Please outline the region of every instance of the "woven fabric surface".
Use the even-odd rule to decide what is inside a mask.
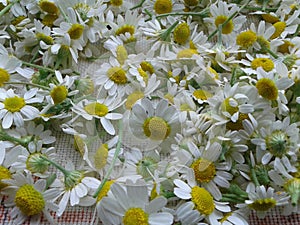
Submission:
[[[81,225],[96,224],[96,222],[92,221],[94,212],[94,207],[68,207],[62,216],[56,219],[58,225]],[[252,225],[296,225],[300,224],[300,214],[296,214],[288,216],[281,215],[278,209],[270,212],[264,219],[259,219],[253,212],[249,218],[249,224]],[[58,161],[61,165],[65,165],[65,164],[69,158],[74,162],[78,161],[80,156],[74,149],[73,142],[73,137],[69,135],[66,135],[60,132],[55,132],[54,134],[57,138],[55,146],[60,157],[58,157],[59,161]],[[4,199],[1,199],[0,214],[0,225],[6,225],[10,223],[9,209],[3,206]],[[40,225],[47,225],[49,224],[45,219],[41,218]],[[28,222],[23,225],[30,224]]]

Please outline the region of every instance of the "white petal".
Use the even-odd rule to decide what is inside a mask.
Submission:
[[[77,187],[73,188],[70,192],[71,192],[70,195],[70,205],[73,206],[79,203],[79,199],[80,200],[76,193],[75,188],[78,188]]]
[[[68,192],[65,192],[61,200],[60,199],[59,208],[57,214],[59,216],[61,216],[65,210],[69,200],[70,196],[70,191],[66,191]]]
[[[160,212],[162,213],[155,213],[150,215],[149,218],[149,223],[152,225],[171,225],[173,222],[173,217],[170,213],[164,212]]]
[[[2,122],[2,126],[5,130],[6,129],[10,128],[13,122],[13,114],[11,112],[7,112],[7,113],[4,117]]]
[[[115,120],[122,119],[123,115],[118,113],[109,113],[104,117],[110,120]]]
[[[103,117],[101,117],[100,120],[103,127],[106,131],[108,133],[111,135],[114,135],[115,134],[115,130],[113,126],[110,121]]]

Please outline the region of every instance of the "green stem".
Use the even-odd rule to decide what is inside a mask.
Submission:
[[[105,176],[98,188],[93,196],[95,198],[96,198],[102,189],[111,173],[113,169],[117,159],[120,152],[121,146],[123,135],[123,123],[121,119],[119,122],[119,136],[118,141],[115,152],[113,158],[113,159],[107,172],[105,175]]]
[[[229,17],[225,20],[225,22],[220,25],[222,28],[228,23],[243,9],[249,4],[250,0],[248,1],[242,6],[241,6],[239,10],[235,12]],[[208,37],[208,41],[218,32],[219,28],[218,28],[214,30]]]
[[[265,50],[272,56],[276,59],[278,58],[278,55],[268,48],[264,48],[264,50]]]
[[[4,141],[8,141],[22,145],[23,147],[27,147],[28,143],[28,140],[24,140],[17,138],[14,137],[9,135],[6,133],[2,131],[0,131],[0,140]]]
[[[65,177],[69,176],[71,172],[67,170],[55,162],[51,160],[50,160],[46,157],[42,155],[39,157],[48,162],[59,170],[63,173]]]
[[[142,6],[145,1],[146,0],[141,0],[141,2],[140,3],[136,5],[129,9],[132,10],[133,10],[137,8],[142,7]]]
[[[251,167],[251,169],[250,169],[252,181],[254,182],[255,186],[260,186],[259,182],[256,175],[255,169]]]
[[[12,6],[16,3],[20,1],[18,0],[17,1],[11,2],[4,8],[0,11],[0,17],[2,17],[5,13],[9,11]]]
[[[258,7],[243,7],[246,9],[254,11],[259,11],[263,9],[259,7]],[[265,8],[265,11],[268,12],[274,12],[279,8]]]
[[[23,61],[22,62],[23,66],[24,65],[38,69],[47,70],[47,71],[55,73],[55,70],[49,68],[34,64]]]
[[[179,21],[178,20],[170,26],[167,30],[163,32],[160,36],[163,41],[167,41],[168,37],[169,39],[170,34],[174,28],[178,25]]]
[[[19,85],[17,84],[23,85],[27,85],[40,88],[46,90],[50,90],[48,91],[52,90],[48,87],[37,84],[24,82],[6,82],[3,84],[14,84]]]
[[[156,18],[160,18],[170,16],[194,16],[203,17],[201,18],[207,17],[207,14],[209,9],[205,9],[199,12],[178,12],[168,13],[157,15]]]

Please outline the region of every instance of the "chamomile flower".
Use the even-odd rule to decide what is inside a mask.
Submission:
[[[167,201],[164,197],[158,197],[151,201],[149,199],[147,187],[145,183],[139,180],[135,183],[131,182],[133,181],[128,180],[124,187],[117,183],[113,183],[110,188],[112,195],[102,198],[102,200],[98,206],[98,216],[109,224],[116,224],[121,223],[125,225],[136,224],[144,224],[155,225],[164,224],[168,225],[173,223],[173,215],[167,212],[161,212],[162,208],[166,205]]]
[[[113,120],[117,120],[122,119],[122,114],[113,112],[113,111],[119,107],[122,103],[120,98],[115,99],[115,96],[109,96],[106,98],[100,99],[94,100],[96,101],[83,100],[76,104],[73,103],[73,106],[72,111],[77,114],[76,117],[81,116],[87,120],[98,119],[105,130],[108,134],[114,135],[115,133],[115,129],[113,125],[110,121]]]
[[[218,26],[223,24],[226,20],[228,20],[230,16],[239,11],[239,7],[237,5],[233,4],[227,4],[227,3],[223,1],[219,1],[214,4],[212,4],[210,8],[211,18],[204,18],[204,21],[210,24],[210,28],[212,31],[219,28],[218,27]],[[227,24],[222,27],[222,34],[225,35],[229,35],[231,36],[238,32],[241,28],[243,24],[246,20],[246,17],[243,15],[239,15],[227,21]]]
[[[6,157],[6,149],[8,149],[14,146],[14,144],[8,141],[0,141],[0,164],[1,166],[3,162]]]
[[[162,100],[155,104],[147,98],[143,98],[133,106],[130,115],[129,120],[129,124],[132,134],[140,139],[147,139],[154,143],[158,144],[174,136],[176,132],[176,125],[178,125],[178,116],[176,108],[173,106],[168,106],[168,102],[166,100]]]
[[[13,89],[5,90],[0,88],[0,119],[2,119],[2,128],[6,129],[10,128],[13,124],[18,127],[23,126],[25,120],[30,120],[36,118],[40,113],[38,109],[30,104],[42,102],[43,96],[37,95],[38,89],[34,88],[24,93],[24,95],[19,95],[15,94]]]
[[[45,148],[42,147],[43,141],[39,141],[35,143],[34,142],[30,142],[27,149],[23,148],[21,153],[15,163],[12,164],[12,169],[17,172],[24,171],[29,171],[36,176],[42,177],[44,178],[48,176],[49,176],[49,170],[48,172],[49,163],[42,159],[41,156],[49,158],[51,160],[55,160],[56,158],[55,147]]]
[[[266,188],[265,186],[259,186],[255,187],[253,183],[249,183],[249,184],[246,191],[248,192],[249,200],[246,200],[245,202],[249,208],[255,210],[259,218],[264,218],[267,212],[273,208],[277,206],[282,206],[288,204],[288,201],[290,197],[286,192],[275,192],[275,190],[271,187]]]
[[[189,151],[182,149],[178,154],[179,161],[176,166],[180,169],[184,179],[191,179],[194,177],[195,181],[200,185],[205,188],[213,195],[215,199],[220,200],[221,198],[221,193],[219,187],[229,188],[230,184],[229,182],[232,178],[232,174],[229,173],[229,168],[227,164],[218,162],[218,159],[222,151],[220,143],[215,142],[205,149],[203,146],[199,147],[198,148],[194,142],[190,142],[186,144]]]
[[[214,198],[208,190],[202,187],[197,186],[195,180],[190,180],[188,184],[181,180],[175,178],[174,183],[176,186],[174,189],[174,194],[181,199],[182,199],[187,201],[177,208],[176,214],[180,221],[184,224],[197,224],[205,219],[205,221],[212,225],[220,224],[218,220],[223,217],[222,213],[227,213],[231,210],[228,203],[215,201]]]
[[[56,224],[49,211],[57,212],[58,206],[54,202],[57,198],[59,194],[55,189],[46,189],[46,180],[40,179],[35,182],[31,174],[29,173],[24,174],[22,173],[18,173],[12,175],[11,179],[4,181],[8,186],[3,189],[2,193],[8,197],[5,202],[6,207],[14,207],[10,212],[11,220],[16,224],[23,224],[29,218],[31,224],[40,224],[42,215],[52,224]]]

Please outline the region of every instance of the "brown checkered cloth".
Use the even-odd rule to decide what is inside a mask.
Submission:
[[[62,216],[56,219],[58,225],[83,225],[96,224],[92,220],[95,207],[81,207],[77,206],[75,207],[68,207]],[[249,220],[249,225],[300,225],[300,214],[295,214],[288,216],[281,216],[279,210],[272,210],[266,218],[262,219],[258,219],[254,212],[251,214]],[[74,163],[80,158],[79,154],[74,150],[73,143],[73,137],[69,135],[66,135],[60,132],[53,133],[57,137],[56,146],[57,152],[62,157],[58,157],[58,161],[61,165],[65,165],[67,159],[72,159]],[[12,209],[3,207],[4,199],[1,199],[0,214],[0,224],[5,225],[9,224],[10,220],[9,211]],[[50,225],[42,216],[40,224],[43,225]],[[29,225],[28,221],[23,225]]]

